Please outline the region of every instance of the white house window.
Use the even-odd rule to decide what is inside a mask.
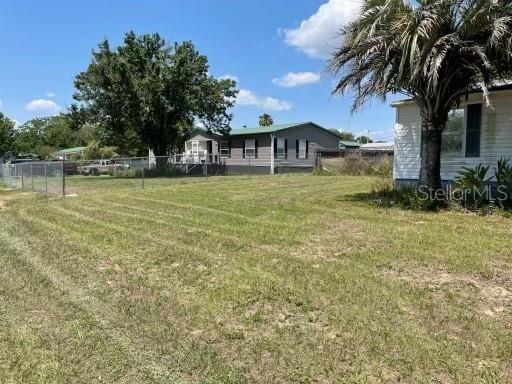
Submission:
[[[245,157],[248,158],[255,158],[256,152],[256,146],[255,139],[246,139],[245,142]]]
[[[223,158],[229,158],[230,156],[230,148],[229,141],[221,141],[220,144],[220,157]]]
[[[277,138],[277,144],[276,157],[279,158],[285,158],[285,138]]]
[[[463,151],[464,133],[465,113],[465,109],[455,109],[450,111],[447,123],[444,130],[442,134],[442,147],[441,151],[443,156],[453,156],[462,155]]]
[[[306,159],[307,144],[306,140],[299,140],[299,159]]]

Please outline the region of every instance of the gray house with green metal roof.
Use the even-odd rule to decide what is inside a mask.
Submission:
[[[225,136],[209,133],[203,129],[197,128],[191,133],[191,137],[185,144],[185,149],[181,159],[182,163],[196,164],[200,163],[219,164],[229,167],[248,167],[257,168],[263,173],[273,173],[281,167],[294,168],[299,170],[310,169],[314,166],[317,151],[328,150],[338,150],[346,148],[334,133],[312,122],[299,123],[278,125],[250,128],[232,129],[229,135]]]

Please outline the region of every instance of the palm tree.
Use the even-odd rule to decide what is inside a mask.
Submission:
[[[473,90],[482,90],[488,105],[488,88],[510,76],[512,57],[512,0],[363,0],[360,17],[342,29],[343,42],[341,47],[334,52],[327,67],[332,73],[341,75],[333,93],[343,94],[351,89],[355,91],[353,111],[357,110],[362,104],[377,96],[385,100],[388,93],[402,93],[413,99],[419,107],[422,120],[422,156],[419,183],[434,189],[441,188],[440,165],[442,132],[447,122],[449,111]]]
[[[270,114],[269,114],[266,113],[260,116],[259,117],[259,125],[262,126],[270,126],[274,124],[273,119]]]

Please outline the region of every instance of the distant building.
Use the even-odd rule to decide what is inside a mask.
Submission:
[[[298,170],[313,169],[317,153],[326,150],[338,151],[358,143],[340,141],[338,136],[332,132],[312,122],[300,123],[236,129],[231,130],[230,134],[226,136],[214,134],[208,134],[205,129],[197,128],[192,132],[191,137],[185,144],[185,150],[181,158],[181,162],[188,165],[205,163],[222,165],[228,171],[250,167],[252,171],[263,173],[273,173],[281,167],[292,168]]]
[[[388,142],[380,142],[376,143],[361,144],[360,149],[362,151],[376,151],[389,152],[393,153],[394,151],[394,143]]]
[[[71,148],[60,150],[56,152],[55,152],[54,156],[60,160],[70,160],[73,155],[82,155],[87,147],[73,147],[75,148]]]

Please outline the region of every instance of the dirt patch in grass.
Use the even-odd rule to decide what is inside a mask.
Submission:
[[[291,255],[312,260],[325,261],[331,261],[338,260],[344,256],[357,254],[361,253],[382,247],[386,243],[377,234],[371,233],[363,224],[353,220],[336,220],[334,222],[322,225],[322,230],[308,236],[302,247],[298,247],[291,252]]]
[[[381,272],[382,275],[391,279],[399,279],[407,282],[416,287],[430,290],[434,292],[445,290],[453,292],[467,288],[477,293],[478,311],[482,314],[491,317],[508,316],[512,316],[512,265],[503,264],[496,264],[492,266],[490,276],[486,277],[480,275],[462,274],[454,273],[442,268],[427,267],[419,266],[410,266],[394,268]]]
[[[32,196],[33,196],[33,194],[29,192],[20,192],[13,190],[0,190],[0,210],[7,209],[9,206],[10,202],[14,201],[15,200],[28,198]]]

